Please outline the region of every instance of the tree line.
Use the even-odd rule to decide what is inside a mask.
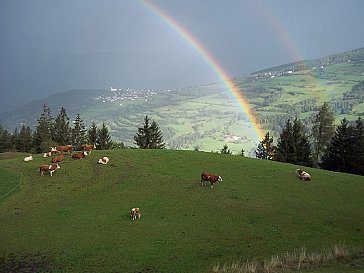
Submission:
[[[40,118],[37,121],[36,129],[33,132],[27,125],[22,125],[20,131],[16,128],[12,134],[0,126],[0,152],[14,151],[32,153],[41,153],[47,151],[52,147],[71,144],[76,149],[81,149],[81,145],[87,143],[96,144],[97,149],[104,150],[120,146],[120,144],[112,142],[109,130],[104,122],[99,129],[94,121],[86,130],[86,125],[78,113],[75,118],[71,123],[65,108],[61,108],[56,118],[53,118],[51,114],[51,110],[48,106],[44,105]]]
[[[61,108],[55,119],[51,116],[51,110],[48,106],[44,105],[43,110],[35,128],[34,133],[27,125],[22,125],[20,131],[16,128],[12,134],[0,126],[0,153],[11,151],[34,153],[42,153],[47,151],[52,147],[71,144],[75,150],[81,150],[81,145],[87,143],[96,145],[96,149],[101,150],[115,149],[122,148],[126,148],[123,142],[117,142],[112,140],[109,130],[106,124],[102,123],[100,129],[94,121],[88,128],[78,113],[75,118],[71,123],[65,108]],[[138,131],[134,137],[135,144],[140,148],[145,149],[161,149],[165,148],[162,132],[156,122],[145,115],[143,127],[138,128]]]
[[[329,170],[364,175],[364,123],[360,116],[355,122],[350,122],[344,118],[339,126],[335,128],[333,112],[331,110],[327,102],[320,107],[318,114],[314,118],[311,132],[308,132],[301,120],[296,118],[292,121],[288,119],[278,138],[277,145],[273,144],[273,139],[268,132],[259,144],[256,151],[256,157],[260,159],[271,160],[312,167],[317,167]]]

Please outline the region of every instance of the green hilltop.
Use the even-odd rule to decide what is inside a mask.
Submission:
[[[7,272],[12,266],[29,273],[32,267],[41,272],[154,272],[195,273],[212,272],[214,266],[240,260],[261,260],[272,255],[279,255],[304,247],[309,251],[319,251],[334,244],[345,242],[349,246],[364,246],[363,177],[317,169],[305,168],[314,178],[311,182],[302,182],[294,172],[299,166],[243,157],[192,151],[123,149],[107,151],[94,151],[84,159],[72,160],[68,154],[54,175],[40,177],[38,167],[40,163],[49,163],[50,159],[35,154],[33,161],[23,162],[24,154],[2,154],[0,158],[0,271]],[[354,267],[348,267],[349,261],[330,265],[333,270],[324,272],[360,272],[364,265],[359,260],[351,263]],[[200,186],[200,175],[204,170],[224,177],[212,188]],[[134,207],[140,207],[142,215],[140,220],[130,221],[129,211]],[[98,165],[97,160],[102,156],[107,156],[111,159],[108,165]]]
[[[72,121],[78,113],[88,126],[94,121],[98,124],[106,123],[110,130],[113,140],[121,141],[130,146],[134,145],[133,138],[146,115],[155,120],[160,127],[168,148],[207,151],[219,151],[226,142],[235,155],[244,149],[245,155],[253,157],[259,140],[252,125],[245,115],[234,97],[223,83],[212,83],[202,86],[194,86],[170,90],[160,90],[117,88],[110,90],[75,90],[59,93],[27,105],[14,112],[8,113],[1,118],[0,124],[8,130],[13,130],[17,125],[26,124],[34,128],[41,113],[43,104],[49,106],[54,117],[63,105]],[[270,132],[276,140],[287,119],[300,118],[310,130],[312,118],[324,102],[329,102],[338,123],[344,118],[354,120],[364,115],[364,47],[336,54],[317,59],[296,62],[267,69],[233,79],[250,105],[251,109],[256,115],[262,129]]]

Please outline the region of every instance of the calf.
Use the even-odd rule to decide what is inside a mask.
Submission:
[[[109,158],[105,156],[101,158],[98,160],[99,165],[100,164],[104,164],[105,165],[109,162]]]
[[[133,220],[140,219],[141,217],[141,213],[139,208],[132,208],[131,212],[130,213],[131,220]]]
[[[47,165],[49,164],[42,164],[39,166],[40,174],[42,177],[44,173],[45,172],[49,172],[50,174],[50,176],[52,176],[54,171],[57,171],[55,170],[60,169],[60,166],[57,164]]]
[[[202,172],[204,173],[201,173],[201,186],[204,186],[206,181],[210,182],[210,186],[211,190],[213,188],[213,184],[217,183],[218,181],[222,181],[222,177],[220,176],[216,176],[212,174],[206,172]]]
[[[82,144],[81,146],[85,152],[86,151],[90,153],[88,154],[91,154],[91,151],[94,149],[96,149],[96,145],[94,144]]]
[[[60,162],[64,160],[64,155],[62,151],[60,155],[53,158],[52,158],[51,162],[52,160],[52,163],[55,163]]]
[[[33,160],[33,159],[32,155],[30,155],[24,158],[25,163],[26,162]]]
[[[309,174],[306,172],[300,169],[295,170],[297,171],[298,175],[299,176],[301,180],[306,181],[306,180],[309,181],[311,180],[311,178],[310,174]]]
[[[73,154],[72,157],[74,159],[80,159],[84,158],[87,154],[87,152],[85,151],[83,152],[81,152]]]

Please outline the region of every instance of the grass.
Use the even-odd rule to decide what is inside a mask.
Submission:
[[[296,166],[241,157],[201,152],[164,150],[130,150],[94,151],[84,159],[74,161],[68,156],[53,176],[39,177],[38,164],[51,161],[39,155],[33,155],[34,161],[24,163],[22,154],[0,161],[0,173],[10,174],[15,180],[20,179],[19,168],[22,173],[22,183],[19,191],[0,200],[0,258],[5,266],[16,264],[21,266],[24,261],[35,260],[44,271],[69,272],[163,272],[197,273],[212,272],[214,266],[238,260],[258,260],[304,247],[313,251],[317,251],[344,240],[348,246],[364,245],[364,214],[362,196],[364,189],[363,177],[314,169],[304,168],[314,177],[312,182],[302,182],[295,175]],[[216,184],[212,190],[199,184],[199,176],[204,170],[223,176],[223,182]],[[130,222],[129,212],[132,207],[141,207],[142,219]],[[109,165],[97,165],[97,159],[105,155],[111,159]]]

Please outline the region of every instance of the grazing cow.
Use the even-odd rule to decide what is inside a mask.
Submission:
[[[60,155],[53,158],[52,158],[51,162],[52,160],[52,163],[55,163],[60,162],[64,160],[64,155],[62,151]]]
[[[45,172],[49,172],[50,174],[51,177],[53,173],[53,172],[57,170],[58,169],[60,169],[60,166],[57,164],[47,165],[49,164],[42,164],[39,166],[40,174],[42,177],[44,173]]]
[[[98,160],[99,165],[100,164],[104,164],[105,165],[109,162],[109,158],[105,156],[101,158]]]
[[[141,217],[141,213],[139,208],[132,208],[131,212],[130,213],[131,220],[133,220],[140,219]]]
[[[33,160],[33,158],[31,154],[23,159],[25,160],[23,161],[27,162]]]
[[[82,144],[81,146],[85,152],[86,151],[90,153],[88,154],[91,154],[91,151],[94,149],[96,149],[96,145],[94,144]]]
[[[85,151],[83,152],[81,152],[73,154],[72,157],[74,159],[80,159],[84,158],[87,154],[87,152]]]
[[[212,174],[206,172],[202,172],[204,173],[201,173],[201,186],[204,186],[206,181],[210,182],[210,185],[211,189],[213,188],[213,184],[219,182],[217,181],[222,181],[222,177],[220,176],[216,176]]]
[[[66,145],[64,146],[57,146],[56,149],[57,151],[62,152],[70,152],[71,156],[72,154],[72,149],[73,151],[72,145]]]
[[[305,181],[308,180],[308,181],[312,179],[311,178],[310,174],[309,174],[306,172],[300,169],[295,170],[297,171],[298,175],[299,176],[301,180]]]

